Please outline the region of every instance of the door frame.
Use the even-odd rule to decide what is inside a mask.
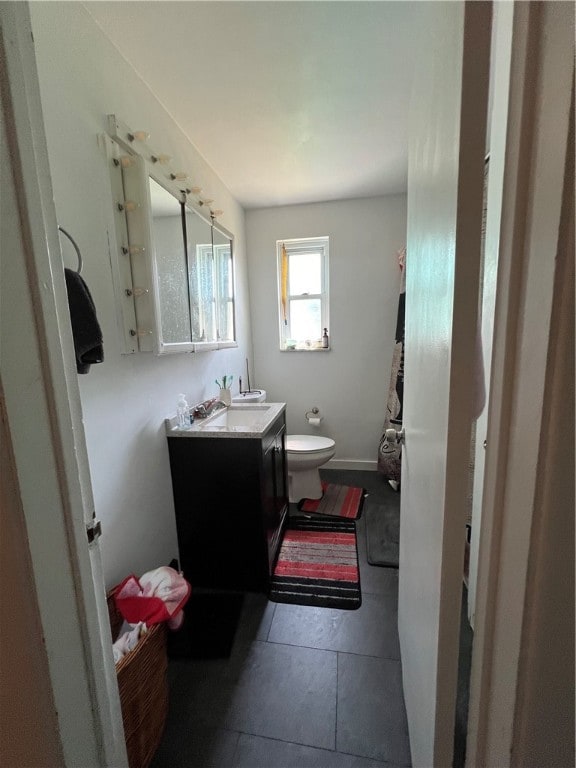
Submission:
[[[551,323],[557,249],[562,233],[560,226],[567,152],[574,150],[567,143],[574,71],[574,20],[572,3],[514,3],[510,86],[498,276],[488,416],[486,463],[483,494],[466,765],[511,765],[515,744],[515,724],[523,708],[518,688],[526,602],[531,598],[528,574],[532,528],[542,511],[538,507],[538,469],[548,425],[544,423],[545,393],[553,372],[546,368],[550,346],[554,344]]]
[[[127,762],[118,689],[113,656],[98,540],[88,544],[86,524],[91,520],[94,508],[63,268],[51,182],[29,8],[28,3],[1,2],[0,7],[0,81],[3,116],[3,157],[7,158],[3,171],[2,222],[2,278],[0,371],[35,592],[29,599],[37,601],[49,675],[65,766],[125,768]]]
[[[486,388],[491,375],[492,350],[494,327],[500,230],[509,91],[512,26],[514,7],[513,2],[503,3],[493,4],[491,60],[491,107],[489,115],[489,143],[487,158],[488,170],[484,248],[481,279],[482,283],[481,331]],[[476,430],[469,563],[468,596],[468,620],[473,630],[475,625],[474,617],[478,562],[479,534],[481,524],[482,498],[486,452],[483,444],[487,433],[487,407],[484,407],[476,422]]]

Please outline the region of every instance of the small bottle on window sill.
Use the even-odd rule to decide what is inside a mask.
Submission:
[[[322,343],[322,348],[326,349],[329,348],[329,338],[327,328],[323,328]]]

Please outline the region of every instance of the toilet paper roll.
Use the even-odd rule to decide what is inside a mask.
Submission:
[[[311,426],[316,427],[320,426],[322,419],[322,417],[310,417],[309,416],[308,421]]]

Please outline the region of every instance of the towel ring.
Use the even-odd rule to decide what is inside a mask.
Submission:
[[[76,252],[78,260],[78,264],[77,273],[80,274],[82,270],[83,265],[83,261],[81,253],[79,247],[74,239],[65,229],[58,225],[58,230],[64,234],[69,240],[72,244]]]

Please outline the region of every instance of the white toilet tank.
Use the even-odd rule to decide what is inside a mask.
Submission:
[[[242,393],[237,395],[232,398],[232,402],[237,404],[244,403],[261,403],[266,402],[266,391],[262,390],[251,390],[251,391]]]

